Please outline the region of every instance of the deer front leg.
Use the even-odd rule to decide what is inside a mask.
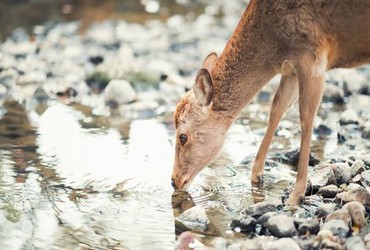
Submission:
[[[266,156],[271,143],[274,136],[275,131],[281,119],[284,115],[287,109],[296,101],[298,94],[298,82],[297,77],[293,69],[287,61],[285,61],[282,66],[282,75],[279,87],[274,97],[270,111],[269,118],[268,126],[265,134],[253,164],[251,181],[254,183],[258,183],[263,181],[263,172],[265,161]]]
[[[310,64],[308,59],[306,60],[296,67],[299,85],[299,105],[301,128],[301,140],[300,151],[296,181],[295,185],[292,192],[289,197],[287,204],[290,205],[297,205],[304,196],[307,184],[308,167],[310,150],[311,139],[314,121],[321,100],[324,87],[324,70],[318,70],[318,67],[326,67],[326,65],[321,64],[318,57],[315,62]]]

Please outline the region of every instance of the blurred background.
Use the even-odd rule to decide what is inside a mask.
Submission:
[[[0,21],[1,27],[0,40],[3,41],[15,28],[24,27],[30,34],[34,26],[49,22],[80,20],[84,23],[81,28],[82,32],[91,22],[97,22],[109,19],[123,19],[130,22],[134,22],[143,23],[149,19],[154,19],[165,20],[169,17],[176,14],[186,15],[190,18],[195,18],[196,15],[203,13],[205,8],[211,1],[207,0],[195,1],[197,0],[130,0],[107,0],[103,1],[95,0],[19,0],[15,1],[11,0],[4,0],[0,2]]]

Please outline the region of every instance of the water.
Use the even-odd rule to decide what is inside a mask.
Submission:
[[[176,217],[188,208],[199,206],[205,209],[210,223],[206,231],[198,234],[198,240],[205,244],[211,244],[219,236],[235,242],[246,236],[232,232],[228,227],[229,223],[240,215],[244,208],[262,200],[280,200],[283,191],[296,176],[291,167],[271,160],[267,160],[263,189],[250,186],[251,162],[257,151],[265,130],[268,113],[269,102],[254,102],[244,110],[230,130],[222,154],[212,165],[201,172],[186,192],[174,192],[170,184],[174,149],[174,129],[171,118],[174,107],[172,92],[163,90],[166,100],[155,104],[156,98],[148,91],[139,88],[141,99],[137,104],[127,105],[126,116],[105,113],[106,106],[91,108],[83,104],[98,104],[102,96],[82,92],[80,100],[87,98],[93,100],[68,103],[61,98],[48,100],[48,105],[33,106],[28,99],[21,103],[8,99],[0,108],[0,249],[173,249],[177,236],[186,229],[176,221]],[[325,124],[333,130],[331,134],[323,137],[314,136],[312,143],[312,152],[319,160],[357,158],[367,154],[369,146],[357,135],[353,142],[356,147],[352,150],[337,144],[338,119],[342,110],[331,103],[324,103],[320,108],[318,122]],[[286,152],[299,147],[300,129],[297,108],[293,108],[282,122],[271,148],[268,158],[275,152]],[[362,114],[361,119],[367,120],[369,97],[356,95],[346,104]],[[192,5],[193,1],[177,1],[176,6],[187,3],[180,13],[195,12],[200,5]],[[141,15],[154,16],[142,10],[135,14],[138,19],[145,20]],[[20,92],[30,92],[27,85],[19,87]],[[166,13],[158,11],[156,18],[166,18]],[[78,71],[72,64],[64,72]],[[109,10],[117,1],[107,1]],[[20,6],[15,4],[9,8],[9,13]],[[173,1],[160,1],[165,7]],[[107,18],[103,13],[95,18]],[[58,56],[59,51],[53,51],[52,56]],[[15,27],[21,24],[9,22]],[[33,100],[33,92],[27,96]],[[133,1],[119,1],[126,4]],[[191,44],[189,50],[195,48]]]
[[[87,248],[102,249],[172,249],[176,238],[176,232],[181,232],[175,225],[175,215],[178,208],[172,203],[175,195],[170,184],[173,155],[173,126],[162,117],[132,120],[129,127],[129,139],[124,139],[118,129],[106,126],[87,128],[83,126],[83,121],[95,119],[68,105],[62,104],[51,105],[41,114],[27,110],[16,101],[8,101],[3,105],[6,112],[1,120],[0,183],[0,243],[0,249],[83,249]],[[227,149],[212,168],[206,168],[196,179],[185,195],[190,195],[192,202],[191,206],[199,205],[205,208],[210,221],[217,234],[210,234],[210,238],[218,236],[234,238],[227,226],[245,207],[262,198],[276,199],[287,184],[279,185],[281,179],[290,181],[294,175],[288,166],[280,165],[266,173],[266,195],[259,190],[252,195],[249,177],[250,167],[238,164],[247,151],[254,152],[258,148],[254,145],[260,138],[243,125],[235,125],[231,130],[226,146]]]

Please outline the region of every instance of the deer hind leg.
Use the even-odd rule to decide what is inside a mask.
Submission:
[[[268,126],[265,134],[253,164],[251,181],[255,183],[263,182],[263,171],[265,163],[265,159],[276,129],[281,119],[284,115],[287,109],[296,101],[298,94],[298,82],[297,77],[293,68],[289,62],[285,61],[282,66],[282,75],[279,87],[274,97],[270,111]]]
[[[294,188],[288,199],[288,205],[298,205],[301,200],[304,196],[307,184],[307,175],[309,159],[311,139],[314,122],[320,102],[321,102],[325,78],[326,61],[327,61],[325,52],[317,57],[315,61],[311,57],[302,58],[296,68],[299,87],[299,105],[301,128],[301,140],[300,151],[296,181]]]

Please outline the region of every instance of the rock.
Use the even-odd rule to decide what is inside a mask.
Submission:
[[[293,250],[299,250],[301,249],[297,242],[291,238],[281,238],[279,239],[274,241],[270,241],[265,244],[263,249],[270,250],[288,250],[286,249]]]
[[[361,133],[360,133],[358,125],[354,124],[349,124],[345,126],[342,126],[339,130],[337,134],[337,139],[339,144],[343,144],[345,143],[353,149],[355,148],[356,144],[361,137]]]
[[[104,91],[104,99],[107,104],[120,105],[125,103],[129,103],[135,101],[136,97],[136,92],[129,82],[125,80],[119,79],[115,79],[110,81]]]
[[[296,230],[294,225],[293,218],[283,214],[279,214],[281,215],[277,215],[270,217],[266,223],[266,227],[272,235],[280,238],[281,237],[291,237],[295,235],[296,234]]]
[[[26,74],[22,75],[19,76],[17,80],[17,84],[22,86],[36,84],[41,84],[45,82],[47,78],[46,75],[46,73],[41,71],[33,71]]]
[[[346,203],[347,202],[353,201],[357,201],[361,203],[365,206],[370,206],[370,195],[369,191],[364,188],[361,187],[354,190],[349,190],[351,191],[344,192],[337,194],[336,198],[337,198],[341,200]]]
[[[338,250],[342,250],[344,249],[341,243],[327,239],[325,239],[321,242],[320,249],[327,249]]]
[[[340,125],[355,124],[359,124],[359,118],[355,110],[351,109],[347,109],[342,113],[339,121]]]
[[[324,218],[335,211],[336,205],[335,203],[323,203],[319,205],[317,210],[316,211],[315,215],[319,218]]]
[[[368,234],[364,236],[364,240],[366,247],[367,250],[369,250],[370,248],[370,233],[368,233]]]
[[[206,230],[209,221],[205,211],[201,206],[195,206],[185,211],[176,218],[176,219],[190,229],[194,230],[198,230],[202,231]]]
[[[332,240],[334,237],[333,233],[331,233],[333,232],[327,229],[321,229],[317,235],[317,240],[321,242],[323,240],[327,239]]]
[[[334,219],[324,223],[321,228],[321,230],[328,230],[332,232],[335,235],[341,238],[345,238],[349,234],[349,230],[350,230],[347,224],[342,220],[336,219]]]
[[[86,82],[93,92],[98,94],[102,92],[106,87],[110,81],[109,75],[103,72],[97,71],[87,77]]]
[[[263,201],[252,205],[243,211],[243,214],[249,215],[254,217],[257,218],[264,214],[268,212],[276,211],[279,206],[281,206],[281,203],[268,201]]]
[[[294,221],[297,226],[299,235],[316,234],[319,232],[320,228],[320,222],[316,219],[307,219],[300,223],[296,223],[296,220]]]
[[[361,173],[361,172],[365,171],[365,163],[361,160],[356,160],[351,166],[351,173],[352,177],[356,176],[356,175]]]
[[[330,214],[326,217],[325,222],[328,222],[332,220],[340,220],[344,221],[347,226],[349,226],[350,225],[352,220],[351,217],[350,213],[345,209],[339,209]]]
[[[340,87],[333,84],[326,84],[325,86],[325,90],[323,96],[323,102],[333,102],[337,104],[343,104],[344,102],[345,94],[343,88]]]
[[[261,225],[264,229],[266,226],[266,224],[269,219],[274,216],[278,215],[278,213],[276,212],[268,212],[264,214],[257,219],[257,224]]]
[[[353,236],[355,237],[351,237],[347,239],[346,238],[345,244],[346,250],[366,250],[366,247],[364,241],[358,236]]]
[[[360,229],[364,226],[366,222],[365,217],[365,213],[366,213],[364,205],[357,201],[353,201],[345,204],[342,208],[342,210],[347,210],[351,217],[352,223],[352,225],[359,227]]]
[[[246,216],[240,219],[233,220],[230,225],[230,228],[237,232],[241,232],[245,233],[254,231],[256,226],[256,219],[250,216]]]
[[[319,194],[325,198],[335,198],[338,193],[342,192],[342,189],[335,185],[332,184],[330,185],[319,188],[319,190],[317,194]]]
[[[315,190],[317,190],[322,187],[332,184],[337,184],[335,176],[333,170],[330,166],[324,165],[319,165],[314,168],[314,175],[311,175],[310,180],[312,184],[312,188]]]
[[[362,138],[369,139],[370,137],[370,121],[366,121],[360,128],[362,132]]]
[[[299,156],[299,149],[297,149],[286,153],[280,154],[282,153],[278,153],[274,156],[273,157],[274,160],[280,162],[294,166],[298,166]],[[309,159],[309,166],[314,166],[318,164],[320,162],[310,154]]]
[[[339,185],[350,182],[351,176],[351,169],[348,163],[333,163],[335,164],[330,164],[331,169],[332,168],[336,179],[337,185]]]
[[[370,187],[370,170],[367,170],[361,173],[361,177],[360,181],[363,186],[366,187]]]
[[[332,129],[327,126],[323,124],[320,124],[318,127],[314,128],[314,133],[320,136],[326,136],[331,135],[333,131],[332,130]]]
[[[4,70],[0,72],[0,84],[4,85],[7,88],[14,88],[17,79],[19,74],[18,73],[15,69],[10,68],[5,70]]]

